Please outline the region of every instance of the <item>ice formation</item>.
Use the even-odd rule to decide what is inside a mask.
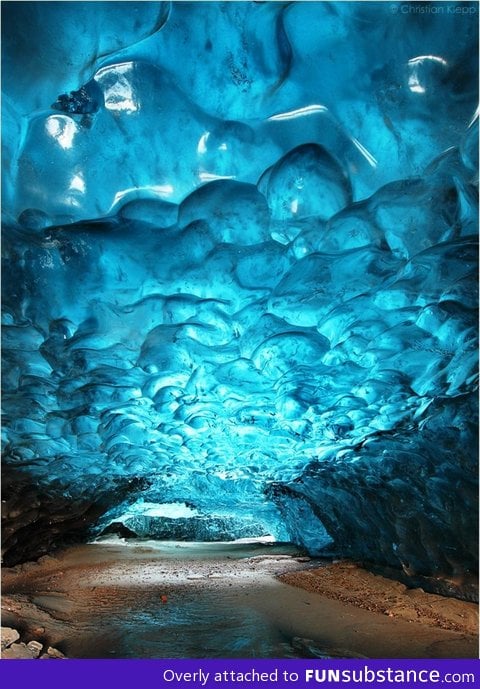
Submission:
[[[6,562],[18,561],[90,526],[98,531],[118,520],[140,535],[219,539],[266,534],[301,544],[314,554],[328,546],[337,552],[425,576],[458,576],[476,567],[477,213],[477,3],[195,2],[9,2],[3,4],[3,436],[6,500],[4,543]]]

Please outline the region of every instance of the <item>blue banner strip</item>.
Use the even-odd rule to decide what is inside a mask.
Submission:
[[[92,689],[98,687],[120,689],[138,689],[140,684],[158,689],[258,689],[267,687],[271,689],[293,689],[336,688],[344,686],[367,687],[435,687],[442,686],[475,687],[480,686],[480,672],[478,659],[425,660],[415,659],[330,660],[238,659],[93,660],[68,660],[42,661],[6,660],[0,663],[0,678],[4,687],[52,687]]]

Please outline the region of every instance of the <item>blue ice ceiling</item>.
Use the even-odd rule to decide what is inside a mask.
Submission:
[[[314,554],[329,544],[341,553],[401,568],[408,574],[453,575],[473,569],[476,559],[477,245],[477,3],[291,2],[3,2],[3,336],[4,468],[15,499],[6,513],[6,552],[15,561],[31,528],[37,528],[48,545],[83,526],[120,521],[140,535],[219,539],[267,534],[297,542]]]

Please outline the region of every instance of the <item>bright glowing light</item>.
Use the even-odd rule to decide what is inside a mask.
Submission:
[[[408,84],[411,91],[415,93],[421,93],[421,94],[425,93],[426,89],[418,82],[418,78],[413,75],[409,77],[409,79]]]
[[[219,175],[212,173],[201,171],[198,176],[199,178],[202,182],[206,182],[223,179],[235,179],[235,175],[226,176],[228,175]]]
[[[423,55],[410,59],[408,62],[408,66],[411,71],[408,80],[408,86],[411,92],[414,93],[422,94],[426,93],[426,86],[422,82],[420,70],[425,63],[435,63],[443,66],[447,66],[447,61],[440,57],[432,55]]]
[[[210,132],[205,132],[200,138],[200,139],[197,146],[197,152],[200,156],[201,155],[205,154],[207,151],[207,146],[206,146],[208,139],[210,135]]]
[[[408,63],[410,65],[414,65],[423,63],[425,61],[430,61],[438,63],[444,66],[448,65],[447,61],[441,57],[432,55],[421,55],[423,56],[418,56],[409,60]]]
[[[325,106],[314,104],[302,108],[287,112],[278,114],[267,118],[270,121],[279,121],[295,119],[316,113],[327,112],[328,110]]]
[[[355,146],[365,158],[370,165],[375,168],[378,163],[376,159],[354,136],[350,139]]]
[[[74,176],[71,181],[69,186],[69,190],[75,191],[79,191],[81,193],[85,193],[86,186],[83,177],[84,176],[80,173]]]
[[[122,112],[129,114],[137,112],[140,108],[131,80],[134,64],[133,62],[126,62],[110,67],[106,67],[102,69],[96,74],[95,79],[104,88],[104,98],[105,106],[108,110],[116,112]],[[115,80],[111,79],[114,75]]]
[[[145,188],[149,189],[162,196],[170,196],[174,193],[174,189],[173,185],[169,184],[164,184],[166,185],[156,185]],[[141,189],[143,188],[138,188]]]
[[[475,123],[479,116],[480,110],[480,106],[478,106],[471,120],[468,125],[468,128],[471,128],[474,123]]]
[[[72,148],[75,135],[78,131],[78,127],[74,120],[67,116],[63,115],[55,115],[47,118],[45,125],[48,134],[57,141],[57,142],[64,150]]]
[[[140,503],[135,510],[135,512],[143,514],[146,516],[153,516],[170,518],[174,519],[181,518],[187,518],[199,515],[198,510],[197,510],[187,506],[185,503],[167,503],[163,504],[149,503]]]
[[[159,196],[163,198],[168,198],[174,193],[175,189],[171,184],[166,184],[164,185],[141,186],[128,188],[116,193],[112,205],[109,210],[109,212],[122,200],[127,196],[131,195],[133,199],[138,192],[140,197],[142,192],[157,194]]]

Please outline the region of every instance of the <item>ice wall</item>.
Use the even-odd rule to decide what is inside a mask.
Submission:
[[[477,213],[477,3],[292,2],[123,3],[11,2],[3,4],[3,375],[6,562],[36,554],[96,523],[98,530],[120,518],[140,533],[222,538],[267,533],[302,544],[314,554],[328,546],[341,554],[402,569],[407,575],[460,577],[476,567]],[[151,520],[150,505],[182,505],[193,514]]]

